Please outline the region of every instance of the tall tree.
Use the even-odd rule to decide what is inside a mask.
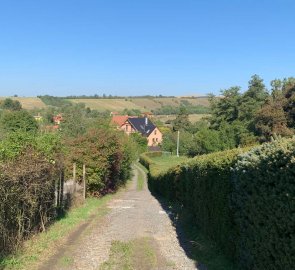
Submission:
[[[257,112],[262,106],[265,102],[268,96],[268,93],[262,79],[257,75],[253,75],[250,81],[249,82],[248,89],[242,96],[239,108],[239,120],[244,122],[248,124],[247,125],[250,131],[254,131],[255,129],[255,125],[254,120]]]
[[[179,110],[179,113],[176,118],[173,122],[173,130],[175,131],[182,130],[186,130],[190,127],[191,123],[189,120],[189,116],[187,111],[185,107],[181,106]]]
[[[239,108],[239,104],[241,96],[240,91],[240,87],[236,86],[221,91],[222,97],[220,98],[215,98],[211,96],[210,101],[211,108],[212,114],[211,123],[213,128],[219,128],[223,122],[231,123],[237,119],[238,117]]]

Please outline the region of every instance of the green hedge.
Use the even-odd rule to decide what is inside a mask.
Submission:
[[[292,140],[279,140],[253,149],[247,153],[240,156],[234,171],[234,176],[233,206],[235,210],[235,218],[239,235],[238,257],[245,270],[268,269],[268,270],[289,269],[295,269],[295,139]]]
[[[155,174],[149,173],[149,185],[152,190],[167,199],[177,201],[192,212],[196,223],[204,233],[217,243],[225,253],[239,264],[239,269],[255,270],[270,269],[293,269],[295,264],[295,139],[290,140],[280,140],[250,149],[237,149],[200,156],[185,164],[180,165],[165,172]]]
[[[197,224],[209,237],[217,242],[224,249],[226,254],[231,257],[234,256],[235,250],[233,230],[234,230],[233,219],[233,213],[230,206],[230,195],[232,187],[230,177],[231,173],[231,169],[234,165],[238,155],[243,150],[237,149],[205,155],[196,158],[184,165],[180,165],[163,173],[149,175],[149,185],[152,191],[171,200],[176,200],[182,204],[192,212]]]
[[[156,152],[148,152],[141,154],[139,158],[139,162],[149,170],[150,169],[150,165],[154,163],[152,159],[150,158],[154,157],[158,157],[162,156],[162,152],[158,151],[154,151]]]

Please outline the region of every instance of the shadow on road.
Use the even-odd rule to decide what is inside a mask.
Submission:
[[[158,200],[161,205],[163,209],[168,215],[172,222],[172,225],[175,227],[179,243],[185,252],[187,257],[195,261],[195,265],[198,270],[209,270],[200,260],[200,258],[195,257],[194,251],[196,247],[194,247],[195,242],[191,238],[197,229],[197,228],[192,225],[192,217],[180,206],[174,203],[169,202],[165,199],[159,196],[153,192],[150,193]]]

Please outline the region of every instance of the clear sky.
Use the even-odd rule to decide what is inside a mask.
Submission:
[[[41,94],[60,95],[78,95],[87,94],[137,95],[152,94],[173,95],[217,93],[222,89],[235,85],[246,87],[252,74],[259,74],[268,85],[271,79],[295,76],[295,1],[289,0],[128,0],[0,0],[0,95],[36,96]]]

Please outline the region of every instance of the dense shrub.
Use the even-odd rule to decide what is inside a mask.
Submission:
[[[69,152],[67,160],[69,171],[70,171],[74,162],[77,164],[77,174],[81,181],[82,173],[82,167],[84,163],[86,166],[87,188],[89,193],[99,195],[105,194],[111,191],[114,191],[128,179],[130,175],[130,166],[134,158],[132,148],[129,139],[121,133],[109,129],[101,128],[96,128],[90,130],[85,134],[68,142],[70,154]]]
[[[178,166],[165,172],[155,173],[152,169],[154,160],[143,158],[150,168],[149,185],[153,191],[171,200],[177,201],[192,212],[196,224],[212,239],[216,241],[226,254],[239,263],[239,269],[251,270],[270,269],[293,269],[295,262],[295,205],[294,201],[295,195],[295,139],[290,140],[279,140],[251,149],[237,149],[200,156],[186,164]]]
[[[20,133],[13,133],[5,140],[1,142],[0,147],[0,251],[5,252],[12,251],[18,247],[23,240],[33,233],[40,230],[44,230],[46,225],[55,217],[55,184],[59,177],[62,167],[62,162],[58,155],[60,148],[58,143],[58,139],[53,138],[53,134],[43,135],[39,137],[32,134]]]
[[[233,214],[230,205],[231,182],[230,178],[231,172],[231,168],[234,164],[238,155],[243,150],[237,149],[224,151],[197,157],[187,164],[178,166],[163,173],[155,174],[151,173],[149,177],[149,185],[153,191],[169,199],[178,201],[191,211],[195,219],[196,223],[209,237],[217,242],[226,252],[229,256],[233,256],[234,252],[233,220]]]
[[[233,199],[237,228],[239,233],[238,238],[239,239],[238,254],[239,260],[245,269],[254,270],[267,269],[271,270],[286,269],[294,269],[295,261],[295,139],[291,140],[278,140],[253,149],[247,153],[240,156],[235,168]]]

